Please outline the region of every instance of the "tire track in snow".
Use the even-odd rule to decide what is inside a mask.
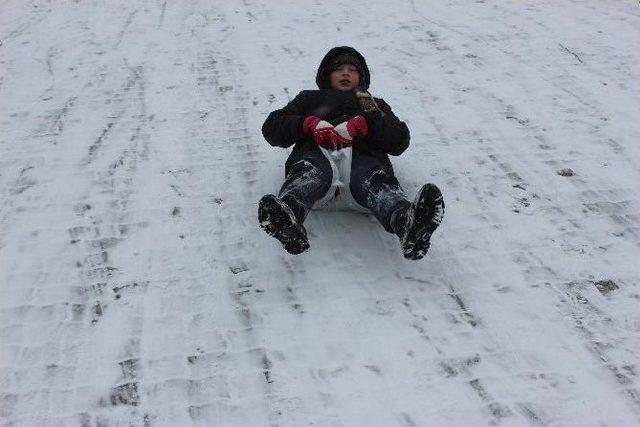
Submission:
[[[50,283],[60,273],[43,271],[39,292],[47,300],[58,300],[63,302],[41,306],[21,306],[15,319],[59,320],[54,333],[55,341],[48,343],[37,341],[24,345],[18,366],[23,363],[37,365],[42,356],[48,362],[43,372],[49,382],[63,388],[39,391],[37,396],[59,402],[66,409],[72,400],[86,408],[98,405],[97,412],[72,413],[69,409],[60,413],[53,413],[46,407],[24,419],[39,420],[79,420],[85,424],[94,419],[96,423],[107,423],[112,416],[111,407],[138,407],[137,379],[140,369],[137,351],[142,324],[135,314],[122,323],[108,321],[109,327],[101,321],[119,305],[138,307],[148,284],[143,281],[127,281],[111,256],[113,249],[129,237],[132,230],[146,225],[128,222],[128,205],[131,200],[138,160],[137,154],[141,131],[140,126],[131,130],[130,145],[113,161],[96,156],[97,164],[106,167],[104,171],[96,171],[100,179],[88,182],[88,190],[77,195],[76,202],[67,205],[78,224],[68,228],[66,246],[61,252],[70,251],[79,257],[75,264],[77,277],[68,281],[81,283],[76,285]],[[108,373],[109,363],[113,363],[115,384],[104,398],[97,397],[92,389],[73,379],[79,376],[94,377],[97,360]],[[121,349],[111,348],[113,360],[106,354],[96,355],[90,350],[97,342],[104,342],[118,328],[122,333],[124,345]],[[140,108],[144,117],[144,89],[126,105],[118,105],[124,110]],[[103,203],[86,203],[96,191],[104,195]],[[34,399],[36,393],[28,391],[20,397],[25,402]],[[70,264],[57,267],[71,270],[75,267]],[[44,329],[35,335],[44,337]],[[59,137],[65,129],[59,128]],[[16,387],[22,382],[15,381]]]
[[[533,187],[515,169],[509,161],[501,160],[494,150],[487,148],[487,156],[505,175],[512,183],[515,203],[512,208],[516,214],[534,215],[544,209],[545,215],[555,218],[553,223],[559,223],[558,232],[566,242],[564,248],[576,250],[573,236],[575,231],[583,228],[582,219],[563,210],[562,203],[547,190],[539,186]],[[621,237],[631,241],[635,241],[637,226],[631,200],[626,198],[630,196],[628,188],[606,190],[599,192],[588,190],[583,192],[584,207],[595,214],[608,215],[612,222],[622,228]],[[624,373],[622,366],[626,363],[611,361],[611,356],[604,355],[603,348],[593,339],[596,334],[592,331],[584,328],[580,320],[576,320],[576,326],[587,340],[587,345],[595,356],[595,361],[606,361],[602,366],[613,374],[616,379],[622,386],[632,385],[628,388],[623,388],[624,394],[637,406],[639,401],[638,390]],[[536,267],[525,269],[524,274],[528,282],[545,277],[547,286],[554,290],[563,280],[531,250],[524,249],[529,263],[540,264]],[[556,303],[567,318],[576,318],[575,305],[569,302],[575,300],[586,302],[580,295],[569,294],[569,298],[560,296]],[[615,319],[615,313],[600,313],[600,323],[606,324],[603,319]],[[598,244],[591,235],[586,235],[587,247],[596,248]],[[557,172],[560,163],[553,160],[543,162],[554,167]],[[530,120],[520,120],[519,126],[530,127]],[[544,150],[555,148],[541,143],[538,148]],[[516,257],[513,262],[528,265],[523,260]],[[507,106],[505,110],[515,116],[511,106]],[[541,276],[534,271],[550,273]],[[568,221],[570,225],[567,232],[567,218],[575,217]],[[578,193],[580,187],[576,186],[574,192]],[[553,171],[549,171],[550,177],[554,177]],[[612,203],[608,200],[622,201]],[[565,294],[556,290],[557,294]],[[526,159],[534,156],[525,156]]]
[[[209,42],[201,32],[207,29],[197,26],[176,35],[175,44],[168,44],[186,63],[171,59],[167,65],[160,57],[161,67],[169,67],[176,74],[193,75],[193,81],[187,80],[185,85],[170,85],[167,90],[186,90],[190,94],[176,101],[176,114],[161,107],[157,110],[161,118],[156,125],[168,133],[179,130],[172,139],[154,150],[154,157],[161,156],[160,177],[167,189],[156,188],[161,199],[153,208],[164,213],[154,221],[153,233],[177,241],[169,248],[161,244],[145,257],[151,267],[159,270],[144,317],[153,326],[144,332],[142,381],[138,381],[138,393],[140,397],[140,413],[145,423],[153,424],[156,419],[177,425],[189,424],[204,425],[223,414],[229,419],[242,419],[246,414],[240,413],[234,394],[237,388],[243,389],[246,384],[238,384],[234,375],[239,360],[235,337],[240,328],[234,323],[228,296],[224,292],[227,283],[218,283],[219,270],[217,265],[202,265],[200,261],[211,264],[212,253],[217,257],[208,237],[217,224],[211,211],[226,200],[211,195],[211,186],[228,173],[224,167],[220,168],[211,144],[221,142],[211,137],[215,132],[207,121],[210,111],[219,109],[215,81],[216,67],[211,63],[203,63],[199,54],[190,49]],[[179,126],[165,125],[167,115],[180,122]],[[193,12],[192,7],[184,7],[184,13],[190,17]],[[188,63],[192,51],[196,62]],[[184,153],[187,163],[179,163]],[[159,140],[167,139],[158,134]],[[143,127],[140,137],[145,136]]]
[[[123,86],[113,92],[113,97],[107,102],[112,103],[116,106],[108,117],[108,122],[97,137],[88,148],[88,152],[85,161],[86,165],[93,163],[111,136],[111,132],[115,131],[114,126],[118,128],[120,124],[126,127],[129,123],[123,122],[123,118],[128,111],[132,102],[134,103],[144,95],[143,76],[143,70],[142,66],[128,68],[129,74]],[[143,121],[147,119],[143,110],[136,116]]]
[[[168,0],[165,0],[162,5],[161,7],[161,11],[157,28],[160,29],[163,27],[166,13],[167,1]]]
[[[505,188],[513,187],[514,199],[517,203],[512,206],[512,211],[517,214],[533,215],[539,208],[538,204],[551,202],[553,205],[553,198],[543,192],[533,192],[527,181],[518,173],[510,162],[503,160],[500,156],[493,154],[493,150],[485,150],[488,158],[494,166],[494,170],[501,172],[496,177],[496,183],[500,183]],[[514,405],[518,412],[533,424],[546,424],[554,418],[541,412],[533,406],[524,402],[516,402]],[[526,250],[529,260],[525,260],[515,254],[512,263],[520,265],[530,265],[534,259],[541,263],[540,258],[535,256],[530,250]],[[473,380],[472,386],[480,398],[485,401],[490,394],[483,385]],[[619,381],[625,381],[618,363],[618,367],[612,366],[605,366],[615,374]],[[637,401],[637,390],[633,388],[624,390],[632,399]],[[566,317],[576,317],[569,307],[561,308]],[[491,412],[498,417],[507,413],[512,414],[512,410],[494,412],[490,403]],[[607,360],[602,353],[596,349],[592,348],[598,359]],[[547,285],[560,282],[560,277],[549,278]],[[531,279],[535,279],[539,275],[535,274],[527,279],[527,270],[525,270],[525,280],[532,285]],[[551,211],[554,215],[567,216],[561,211]],[[556,303],[562,306],[566,306],[566,298],[559,299],[564,302]],[[591,330],[584,334],[587,338],[594,335]],[[557,387],[555,379],[548,384],[552,387]],[[481,193],[477,193],[479,203],[483,203]],[[496,209],[487,205],[486,210]],[[548,377],[548,373],[542,373],[545,377]],[[549,268],[544,267],[545,270],[553,271]],[[490,339],[485,339],[484,342],[490,342]],[[504,288],[506,292],[510,292],[508,288]],[[602,333],[606,336],[612,334]],[[465,308],[460,303],[460,308]],[[451,294],[456,293],[452,290]],[[580,321],[576,322],[580,325]]]
[[[418,315],[411,307],[411,301],[418,296],[403,299],[403,305],[414,318],[412,326],[424,339],[432,345],[440,356],[440,363],[444,378],[458,378],[462,376],[466,378],[466,384],[486,406],[486,412],[491,419],[491,424],[500,423],[503,419],[521,415],[533,423],[546,424],[551,418],[530,402],[507,402],[495,397],[491,390],[495,375],[486,375],[487,370],[495,372],[505,349],[494,339],[479,315],[473,311],[473,305],[468,302],[460,288],[465,283],[457,284],[453,278],[471,276],[470,272],[460,273],[466,270],[457,260],[445,259],[447,268],[438,267],[426,277],[419,275],[408,275],[398,272],[395,277],[418,284],[419,289],[435,282],[441,282],[437,286],[440,290],[437,300],[437,308],[432,310],[426,309],[423,313],[439,313],[457,328],[472,328],[467,334],[473,337],[471,348],[484,348],[488,353],[459,358],[450,355],[458,346],[453,344],[449,346],[437,345],[438,340],[432,337],[438,329],[424,314]],[[495,173],[491,173],[491,179],[502,192],[504,188],[512,189],[514,200],[513,210],[517,212],[530,205],[528,198],[536,198],[536,194],[530,195],[525,192],[526,186],[521,175],[509,161],[504,161],[496,155],[490,145],[479,145],[483,159],[477,158],[478,165],[486,170],[487,158]],[[498,225],[501,221],[495,214],[497,195],[480,186],[475,180],[468,180],[474,202],[482,213],[482,220],[488,228],[491,221]],[[456,189],[462,177],[450,178],[447,182],[451,194],[459,193]],[[482,141],[491,141],[491,138],[476,130],[475,137]],[[429,251],[437,264],[440,257],[436,246]],[[513,378],[512,381],[520,383],[523,388],[527,386],[528,378]],[[500,376],[514,375],[508,367],[503,367]],[[439,134],[444,134],[449,130],[434,124]],[[444,246],[445,252],[456,250],[452,247]],[[449,302],[441,301],[444,295],[450,298]],[[435,274],[437,279],[428,279]],[[498,207],[498,212],[506,207]],[[435,246],[440,241],[434,240]],[[442,236],[438,233],[437,238]]]
[[[492,225],[498,234],[497,241],[509,241],[513,239],[501,230],[513,220],[510,216],[531,216],[542,213],[552,214],[554,224],[558,224],[560,232],[567,235],[567,241],[572,242],[570,230],[563,229],[568,212],[564,212],[558,205],[563,206],[550,192],[551,188],[532,186],[531,184],[547,183],[551,186],[556,185],[550,182],[555,178],[559,163],[545,163],[535,161],[536,157],[546,160],[550,158],[558,157],[558,152],[565,142],[556,141],[553,134],[546,132],[550,124],[540,120],[534,120],[527,116],[526,106],[513,106],[513,100],[495,91],[496,87],[489,86],[492,92],[483,93],[483,100],[476,105],[474,111],[499,111],[505,120],[502,124],[496,120],[496,115],[482,114],[485,123],[496,123],[497,129],[486,132],[477,131],[475,137],[483,144],[478,146],[482,151],[477,158],[478,166],[485,170],[488,164],[493,172],[490,176],[484,176],[480,179],[472,177],[464,185],[469,185],[473,191],[470,198],[466,200],[464,206],[478,206],[483,212],[478,219],[484,219],[483,228],[488,231]],[[477,88],[469,87],[469,81],[462,82],[455,74],[467,66],[466,59],[472,60],[475,67],[481,67],[482,61],[475,51],[466,55],[455,56],[457,50],[447,43],[452,38],[455,43],[456,35],[465,35],[454,27],[425,18],[426,21],[439,25],[446,37],[424,28],[428,38],[416,31],[416,40],[427,43],[437,52],[442,53],[436,59],[440,58],[441,67],[448,69],[440,83],[455,91],[472,94]],[[561,399],[562,395],[557,388],[564,386],[557,379],[553,378],[553,367],[546,367],[544,372],[534,374],[534,380],[530,381],[525,378],[513,379],[513,389],[518,390],[525,390],[532,387],[526,383],[538,383],[535,395],[541,397],[549,394],[541,386],[556,388],[554,395]],[[511,414],[517,412],[533,424],[551,422],[556,414],[547,415],[533,405],[522,402],[509,405]],[[478,243],[469,238],[470,243],[466,245],[464,253],[468,254],[470,249],[482,248],[488,255],[477,259],[479,263],[485,262],[492,263],[511,255],[508,250],[503,253],[492,248],[493,241],[481,239]],[[587,115],[598,118],[602,111],[587,101],[590,97],[581,96],[579,91],[571,91],[579,95],[581,104],[575,110],[578,115]],[[404,83],[407,79],[403,77],[403,83],[409,86],[411,92],[423,94],[419,83],[425,81],[418,75],[411,75],[411,71],[399,66],[399,75],[409,76],[408,83]],[[507,57],[519,59],[516,64],[510,64],[509,70],[515,69],[522,72],[517,75],[526,77],[531,74],[524,65],[523,57],[517,52],[511,52],[500,49]],[[460,138],[451,133],[451,129],[441,125],[434,119],[432,123],[438,136],[449,135],[444,144],[454,144]],[[445,194],[465,193],[459,183],[467,180],[463,177],[453,177],[446,182]],[[474,392],[481,398],[497,395],[490,386],[475,383]],[[428,324],[425,319],[417,318],[413,326],[427,336]],[[473,300],[470,304],[463,299],[461,304],[454,299],[464,318],[465,308],[473,307]],[[500,203],[506,198],[499,196],[507,192],[514,202],[509,206],[495,206]],[[562,93],[563,87],[555,85],[554,80],[548,91],[551,94]],[[507,294],[514,291],[512,287],[505,284],[496,290]],[[547,175],[550,179],[542,179],[538,173],[541,165],[548,170]],[[628,215],[627,223],[631,222],[635,212],[622,210],[619,216]],[[594,205],[595,209],[623,208],[623,206],[612,206],[608,204]],[[546,295],[544,301],[553,304],[557,299],[551,295]],[[495,365],[498,361],[496,357],[482,358]],[[409,62],[416,61],[415,55],[404,54]],[[521,265],[512,260],[517,269],[513,271],[518,276]],[[450,271],[461,271],[460,266],[453,264]],[[465,102],[465,97],[456,97],[456,104]],[[425,103],[438,101],[434,95],[431,99],[425,98]],[[487,97],[494,108],[487,109]],[[505,348],[498,341],[496,349]],[[453,248],[456,257],[462,253]],[[478,343],[482,348],[484,340],[478,339]],[[513,127],[517,132],[509,131],[508,126]],[[519,365],[512,363],[510,371]],[[491,39],[472,39],[477,42]],[[482,73],[475,79],[482,81]],[[510,142],[506,136],[516,137]],[[456,290],[450,290],[449,294],[456,294]],[[471,284],[468,279],[462,286]],[[461,44],[465,49],[470,47],[466,44]],[[446,61],[442,60],[443,54],[447,56]],[[501,263],[509,264],[508,258]],[[529,367],[525,365],[525,369],[540,369]],[[416,30],[423,28],[418,23]],[[574,80],[569,80],[573,84],[579,83]],[[621,225],[626,225],[622,221],[618,218]],[[531,285],[525,277],[525,283]],[[594,197],[595,203],[599,195]],[[522,281],[515,278],[516,283]],[[476,329],[484,329],[481,325]],[[562,375],[557,376],[563,381]],[[620,200],[619,194],[615,200]],[[486,189],[487,182],[491,183]],[[481,229],[479,238],[483,234]],[[486,42],[492,45],[496,43]],[[489,81],[488,75],[485,81]]]
[[[532,187],[523,176],[528,176],[517,172],[509,160],[504,160],[501,155],[496,155],[494,150],[486,146],[483,150],[493,165],[492,169],[501,173],[497,177],[496,183],[502,183],[503,188],[513,187],[514,200],[518,202],[512,206],[513,213],[531,215],[544,209],[545,214],[551,214],[555,217],[562,220],[561,224],[566,223],[567,213],[557,206],[558,202],[545,191],[539,191],[540,187]],[[522,248],[526,253],[526,258],[514,253],[512,260],[515,264],[525,266],[543,262],[540,257],[535,256],[533,251]],[[519,403],[515,405],[521,414],[531,419],[532,423],[541,423],[550,417],[537,414],[529,406]],[[539,275],[535,271],[545,271],[554,272],[550,267],[544,265],[536,268],[528,268],[523,271],[526,282],[531,286],[536,286],[535,280],[541,280]],[[547,277],[548,282],[544,282],[549,286],[553,283],[558,283],[562,280],[554,273],[553,277]],[[573,311],[566,307],[561,311],[568,317],[574,317]],[[558,231],[569,236],[567,240],[571,241],[572,232],[564,232],[565,228],[561,226]],[[560,306],[567,306],[565,298],[560,298],[560,302],[555,302]],[[631,389],[626,392],[632,397],[637,394],[637,390]],[[595,351],[598,359],[606,360],[604,355]],[[609,367],[615,374],[620,373],[622,369]],[[553,205],[553,209],[548,209],[549,204]],[[541,203],[547,207],[540,207]],[[488,204],[486,209],[491,209]],[[532,156],[524,156],[529,159]],[[621,375],[615,375],[620,379]],[[554,220],[553,224],[559,222]],[[551,298],[551,302],[556,298]],[[586,333],[587,337],[591,334]],[[594,241],[593,246],[596,246]]]
[[[92,420],[98,424],[110,423],[109,419],[121,411],[111,412],[111,407],[136,407],[139,403],[137,384],[140,368],[137,350],[142,323],[135,313],[122,324],[107,322],[108,326],[102,321],[119,305],[137,305],[140,301],[148,284],[143,281],[128,281],[111,258],[112,250],[127,238],[132,230],[145,225],[128,223],[128,205],[131,199],[137,169],[139,140],[143,139],[142,130],[145,121],[142,67],[134,68],[126,86],[114,92],[112,118],[120,119],[126,112],[139,110],[138,118],[143,124],[132,130],[130,141],[122,139],[117,143],[123,151],[112,161],[107,158],[111,153],[98,153],[99,144],[94,144],[89,150],[89,158],[80,166],[105,167],[102,171],[95,170],[97,179],[88,181],[76,200],[65,207],[78,223],[68,228],[66,246],[60,251],[75,253],[78,257],[75,265],[77,277],[62,281],[60,272],[43,270],[37,292],[46,300],[63,301],[45,306],[25,305],[19,307],[15,317],[30,327],[37,325],[38,319],[57,327],[51,331],[52,342],[40,341],[50,329],[48,325],[33,334],[34,342],[24,343],[15,365],[14,375],[19,374],[22,364],[30,364],[30,371],[44,376],[43,382],[54,385],[52,390],[31,391],[24,381],[15,376],[13,383],[22,401],[29,402],[36,398],[58,403],[59,407],[45,405],[26,412],[21,405],[17,405],[15,415],[23,421],[65,423],[75,420],[87,425]],[[66,118],[76,104],[78,96],[72,96],[65,101],[63,107],[49,112],[32,138],[46,138],[54,143],[64,135]],[[98,377],[104,372],[108,376],[111,368],[116,371],[113,378],[117,382],[102,399],[95,395],[95,389],[76,379],[82,377],[96,379],[96,365],[106,370],[97,369]],[[92,352],[96,343],[105,342],[118,328],[122,333],[124,346],[98,355]],[[53,256],[47,261],[71,278],[74,266],[56,264],[67,259]],[[75,413],[70,401],[82,408],[100,407],[96,412]],[[129,123],[119,123],[121,132],[126,133]],[[136,92],[132,97],[123,96],[135,86]],[[47,362],[43,369],[38,369],[41,360]],[[99,142],[108,136],[104,130]],[[91,199],[105,202],[87,203]],[[105,128],[110,131],[114,121]],[[103,197],[91,197],[100,192]],[[53,248],[55,242],[47,242]]]
[[[121,269],[113,260],[111,254],[117,246],[131,238],[137,230],[147,226],[146,222],[137,223],[129,221],[132,211],[130,205],[137,185],[136,178],[143,151],[147,145],[148,136],[143,132],[149,121],[146,110],[144,66],[129,67],[125,83],[113,92],[113,98],[106,104],[112,106],[109,122],[99,138],[91,145],[82,167],[90,167],[94,172],[94,178],[88,193],[98,192],[103,196],[93,205],[80,202],[91,198],[87,193],[80,196],[77,211],[85,224],[69,228],[71,243],[82,249],[82,260],[76,263],[81,284],[80,304],[86,308],[86,316],[90,321],[85,332],[87,338],[99,341],[107,340],[110,335],[116,333],[121,344],[113,347],[110,355],[102,355],[101,361],[103,368],[112,373],[112,385],[108,393],[97,400],[97,411],[81,413],[82,422],[110,423],[127,411],[132,419],[146,420],[149,416],[138,411],[142,398],[139,382],[143,368],[140,351],[144,320],[140,313],[145,294],[150,284],[146,279],[131,277],[131,272]],[[77,361],[82,370],[94,361],[86,359]],[[113,138],[109,152],[102,149],[107,138]],[[127,113],[134,120],[123,120]]]
[[[257,382],[262,390],[264,411],[271,422],[275,424],[288,418],[286,409],[297,404],[295,399],[282,392],[281,379],[285,378],[278,370],[281,363],[286,361],[286,354],[271,348],[263,332],[272,311],[264,302],[268,299],[276,302],[275,309],[280,306],[289,307],[293,316],[304,316],[304,307],[298,299],[297,290],[305,265],[298,259],[288,261],[283,254],[283,260],[288,278],[274,288],[261,288],[256,253],[257,246],[252,237],[258,231],[255,218],[256,204],[259,197],[258,186],[259,167],[264,164],[259,148],[263,143],[262,139],[255,141],[255,125],[250,125],[251,101],[250,95],[242,87],[242,77],[247,75],[247,71],[238,58],[219,50],[206,50],[200,54],[199,62],[206,65],[197,69],[203,71],[198,77],[198,83],[205,99],[216,99],[218,103],[210,109],[223,114],[208,115],[205,120],[217,120],[223,126],[214,149],[224,160],[219,164],[225,189],[216,194],[222,214],[218,218],[217,236],[222,259],[226,260],[230,274],[231,293],[242,328],[239,338],[243,341],[254,371],[259,375]]]
[[[62,133],[67,119],[78,99],[78,96],[72,96],[66,100],[62,107],[57,109],[54,109],[47,113],[42,119],[39,127],[34,136],[48,139],[53,145],[57,144],[57,139]]]
[[[402,298],[402,306],[413,320],[410,325],[428,346],[435,351],[441,377],[446,381],[459,381],[463,379],[466,386],[473,391],[484,406],[490,419],[488,424],[497,425],[515,415],[509,404],[501,402],[493,396],[481,373],[487,370],[481,366],[488,363],[492,366],[496,363],[492,359],[500,352],[500,347],[491,337],[478,316],[464,299],[462,292],[456,288],[444,272],[437,272],[434,279],[421,279],[403,276],[397,271],[396,276],[402,282],[413,282],[418,284],[417,288],[421,294],[427,291],[427,287],[431,288],[428,298],[435,301],[436,307],[428,307],[416,306],[417,302],[424,301],[423,295],[418,295],[413,292]],[[484,348],[484,354],[477,353],[467,356],[453,356],[461,346],[455,342],[455,336],[466,337],[462,339],[471,341],[467,346],[471,348]],[[443,328],[447,328],[447,335],[451,339],[442,339],[438,331]],[[445,325],[438,325],[435,315],[447,320]],[[539,419],[543,418],[530,408],[529,412]],[[444,296],[448,296],[453,303],[444,301]],[[462,266],[457,266],[458,271],[462,270]],[[416,289],[415,285],[408,289]],[[482,342],[482,347],[476,344]]]
[[[556,225],[566,248],[578,250],[574,236],[585,228],[584,216],[566,211],[561,200],[554,196],[552,189],[541,186],[533,186],[529,183],[540,181],[530,172],[539,170],[537,165],[543,163],[548,169],[549,180],[553,180],[565,164],[563,158],[570,157],[559,153],[559,146],[553,134],[550,135],[542,121],[529,118],[499,96],[488,92],[484,97],[492,100],[503,113],[505,119],[511,121],[525,140],[534,141],[533,149],[505,143],[504,134],[497,127],[495,134],[489,136],[478,134],[483,140],[494,141],[491,145],[483,144],[482,148],[493,169],[501,173],[495,177],[497,192],[509,188],[514,201],[512,211],[517,214],[536,215],[541,213],[550,218],[552,223]],[[631,188],[611,188],[596,192],[592,190],[582,190],[599,184],[594,182],[590,184],[578,177],[567,178],[574,187],[573,193],[584,200],[584,207],[591,213],[598,215],[608,215],[615,227],[619,229],[619,236],[631,242],[637,241],[638,231],[638,215],[631,198]],[[592,94],[579,87],[568,89],[567,85],[575,85],[576,79],[553,79],[553,87],[559,91],[568,91],[572,94],[583,93],[571,102],[565,100],[577,115],[597,118],[596,122],[602,123],[598,118],[604,114],[601,109],[589,100]],[[588,124],[592,129],[591,134],[603,135],[603,126]],[[592,236],[587,234],[588,247],[596,248],[600,245]],[[637,390],[632,389],[625,391],[637,406]],[[556,286],[562,280],[558,277],[548,279]],[[562,310],[565,314],[571,317],[572,309],[568,307]],[[622,371],[619,367],[611,370],[619,380],[617,373]],[[542,263],[540,258],[527,251],[528,255]],[[604,360],[604,356],[596,352],[596,358]],[[587,150],[593,145],[580,147]],[[527,151],[529,155],[523,155],[523,149]],[[543,268],[552,271],[547,265]],[[542,160],[536,162],[536,157]],[[622,150],[615,154],[620,155]]]
[[[24,22],[20,23],[5,35],[0,37],[0,47],[4,47],[9,46],[14,39],[16,39],[29,32],[31,28],[35,27],[43,21],[48,18],[48,14],[51,10],[38,9],[40,10],[33,10],[29,11],[29,18]]]
[[[502,351],[499,343],[493,339],[483,323],[481,316],[474,312],[473,305],[466,301],[465,293],[455,281],[455,277],[464,277],[459,273],[466,270],[457,260],[448,259],[446,269],[435,264],[436,270],[430,271],[428,276],[407,274],[395,267],[395,276],[401,284],[415,283],[409,289],[418,289],[419,293],[411,292],[400,301],[402,306],[412,319],[410,326],[437,355],[437,360],[443,378],[458,381],[463,377],[465,387],[473,392],[484,406],[490,424],[495,425],[515,416],[513,405],[496,398],[491,391],[491,383],[485,380],[487,369],[496,370],[496,356]],[[426,33],[425,43],[440,55],[447,55],[449,62],[445,63],[450,69],[465,68],[464,60],[452,54],[452,48],[435,32],[431,30],[421,22],[405,25],[405,30],[414,31],[418,34]],[[445,338],[439,338],[438,328],[447,328],[448,334],[468,336],[473,344],[467,346],[473,348],[483,348],[486,354],[457,357],[453,355],[462,344]],[[455,143],[447,134],[447,128],[441,124],[432,116],[430,121],[436,133],[438,142],[443,145],[448,146]],[[521,181],[519,174],[506,163],[501,165],[501,174],[496,176],[496,181],[507,180],[516,183]],[[434,287],[430,292],[437,305],[431,309],[414,307],[415,302],[423,300],[422,292],[427,292],[428,287]],[[440,240],[443,235],[439,230],[434,237],[434,242],[427,257],[434,257],[437,264],[440,256],[436,246],[443,245],[445,250],[453,250]],[[409,78],[407,84],[412,92],[419,93],[428,102],[424,89],[419,85],[420,79],[416,78]],[[471,182],[472,188],[476,185],[475,196],[479,205],[491,209],[490,200],[485,199],[477,183]],[[401,63],[389,64],[401,75],[411,75],[411,69]],[[446,182],[451,194],[455,194],[460,177],[453,177]],[[541,419],[546,418],[536,412],[530,404],[518,403],[523,407],[527,407],[532,416]],[[453,72],[446,82],[448,86],[458,86]],[[446,320],[445,325],[434,324],[434,314]],[[416,54],[406,52],[402,53],[409,58],[410,65],[414,63]]]
[[[226,312],[231,308],[236,315],[238,328],[228,329],[213,325],[232,347],[220,361],[222,365],[210,367],[211,374],[220,382],[205,381],[208,392],[198,401],[189,402],[188,412],[194,424],[203,424],[216,413],[223,413],[235,419],[244,419],[236,411],[233,395],[227,393],[225,397],[216,397],[221,388],[238,389],[237,378],[228,377],[223,367],[225,363],[249,364],[245,369],[256,374],[249,381],[245,379],[241,389],[258,386],[264,398],[255,404],[268,406],[273,382],[273,362],[260,338],[259,330],[263,324],[262,314],[254,305],[265,291],[259,285],[259,280],[255,275],[255,245],[248,236],[253,230],[253,221],[249,222],[255,207],[257,168],[260,162],[248,122],[249,95],[243,90],[239,77],[246,74],[243,65],[221,48],[214,50],[210,48],[210,42],[203,42],[197,52],[196,63],[191,66],[195,74],[198,97],[204,108],[197,110],[202,126],[199,151],[193,155],[216,159],[207,172],[216,175],[217,187],[193,189],[210,194],[207,198],[218,213],[211,223],[218,251],[216,258],[226,265],[225,283],[216,283],[218,291],[227,290],[228,300],[218,300],[212,310]],[[212,133],[207,130],[210,122],[219,124]],[[256,390],[246,391],[257,399]],[[224,306],[225,302],[233,303],[232,307]]]
[[[633,346],[628,337],[639,332],[629,324],[631,320],[625,317],[626,313],[616,313],[608,312],[606,294],[617,292],[618,286],[610,280],[608,285],[603,285],[604,281],[597,282],[592,280],[567,282],[563,283],[563,279],[550,267],[545,264],[542,259],[531,252],[526,252],[529,267],[524,272],[533,280],[542,281],[545,288],[556,295],[555,306],[564,318],[573,322],[573,327],[580,333],[598,365],[610,374],[613,380],[618,384],[623,396],[636,406],[636,410],[640,415],[640,389],[637,383],[638,358],[634,357]]]
[[[138,10],[137,9],[130,12],[127,18],[117,36],[117,39],[112,48],[112,50],[117,50],[120,46],[124,38],[126,32],[131,25],[134,19],[134,18],[138,12]]]

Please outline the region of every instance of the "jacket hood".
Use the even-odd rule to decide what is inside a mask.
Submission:
[[[333,47],[323,58],[317,71],[316,82],[317,86],[321,89],[330,89],[331,87],[329,75],[333,71],[332,62],[341,56],[346,55],[353,56],[360,63],[358,67],[360,71],[360,86],[367,90],[370,84],[370,74],[364,57],[354,48],[347,46]]]

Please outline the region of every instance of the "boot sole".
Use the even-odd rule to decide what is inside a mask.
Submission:
[[[308,250],[310,246],[304,228],[298,224],[293,214],[289,208],[281,203],[274,195],[266,195],[260,200],[258,210],[258,219],[263,230],[269,235],[280,241],[287,252],[296,255]]]
[[[427,184],[422,187],[415,200],[413,205],[415,210],[414,215],[414,222],[410,227],[405,237],[403,247],[404,249],[403,254],[406,259],[413,260],[419,260],[425,256],[430,246],[430,238],[432,234],[438,227],[444,213],[444,204],[441,192],[434,184]],[[442,203],[442,210],[438,214],[432,207]],[[441,215],[437,222],[432,221],[437,214]]]

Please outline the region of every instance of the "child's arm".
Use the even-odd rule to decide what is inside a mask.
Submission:
[[[302,124],[304,117],[303,95],[300,93],[283,108],[270,113],[262,127],[262,132],[264,137],[270,145],[286,148],[298,141],[304,138],[303,128]]]
[[[406,150],[409,145],[410,136],[408,128],[405,123],[399,120],[392,111],[390,106],[383,100],[378,98],[376,101],[379,108],[384,114],[378,112],[362,114],[366,117],[368,126],[368,134],[364,142],[391,155],[397,156]]]

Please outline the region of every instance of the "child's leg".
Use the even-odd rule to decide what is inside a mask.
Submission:
[[[308,213],[316,202],[325,196],[331,185],[333,176],[331,166],[328,160],[321,151],[318,149],[305,152],[302,158],[293,164],[288,172],[284,183],[279,193],[279,198],[290,207],[299,223],[302,224]]]
[[[316,201],[323,197],[331,186],[332,178],[331,164],[319,149],[305,152],[301,158],[290,165],[285,181],[277,197],[271,194],[262,197],[258,206],[258,219],[262,228],[271,236],[279,240],[283,245],[285,250],[293,254],[299,254],[308,250],[310,246],[303,222],[307,214]]]
[[[392,222],[393,213],[400,209],[406,209],[411,205],[393,172],[384,168],[374,159],[359,158],[357,162],[352,163],[350,187],[353,196],[357,203],[369,209],[388,232],[394,233],[395,232]]]
[[[413,202],[409,202],[393,173],[392,169],[381,166],[376,160],[362,156],[357,161],[352,163],[352,170],[350,187],[355,200],[360,204],[370,209],[387,231],[397,234],[400,239],[404,257],[413,260],[418,260],[424,257],[430,245],[430,238],[442,220],[444,213],[444,201],[440,191],[434,184],[426,184],[421,188]]]

